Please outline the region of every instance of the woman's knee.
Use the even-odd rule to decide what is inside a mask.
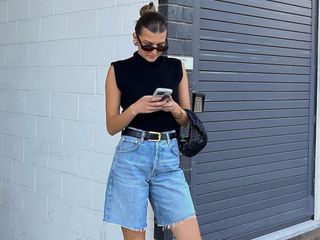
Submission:
[[[183,223],[178,224],[172,228],[171,229],[177,240],[202,240],[198,223],[197,218],[193,218],[182,222]]]
[[[145,231],[136,231],[128,229],[124,227],[121,227],[123,233],[124,239],[125,240],[145,240]]]

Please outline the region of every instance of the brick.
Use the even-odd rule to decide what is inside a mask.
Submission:
[[[27,60],[28,48],[26,44],[19,44],[17,45],[11,45],[7,47],[7,54],[6,52],[7,58],[7,65],[12,66],[20,66],[27,65]]]
[[[90,10],[82,12],[76,13],[75,13],[68,15],[67,32],[67,37],[70,38],[80,38],[84,37],[95,36],[97,32],[97,11],[95,10]]]
[[[0,89],[0,111],[4,111],[4,106],[5,94],[5,90],[4,89]]]
[[[36,166],[36,190],[51,195],[60,197],[61,195],[61,173],[58,171],[46,168]]]
[[[36,88],[36,84],[34,85],[32,84],[37,83],[32,77],[37,76],[30,73],[34,73],[30,68],[22,67],[16,68],[10,67],[8,68],[3,68],[2,72],[0,68],[0,72],[2,75],[2,79],[6,79],[0,83],[1,87],[9,89],[18,90],[23,90],[28,89],[33,87]]]
[[[168,9],[169,5],[167,4],[159,4],[158,11],[163,17],[167,22],[168,19]]]
[[[80,120],[92,122],[97,123],[105,123],[105,100],[104,96],[88,95],[80,95],[79,98],[79,118]]]
[[[7,11],[8,1],[0,1],[0,22],[7,22],[8,20],[8,13]]]
[[[181,156],[180,161],[180,167],[184,170],[191,169],[191,158],[187,157]]]
[[[55,14],[68,13],[72,12],[79,11],[82,9],[82,1],[76,0],[70,0],[66,1],[62,0],[55,0],[55,8],[54,10]]]
[[[31,164],[38,166],[47,167],[48,163],[49,153],[49,144],[45,142],[31,139],[24,139],[24,161]]]
[[[71,230],[63,225],[60,225],[60,235],[58,239],[61,240],[70,240],[81,239],[81,238],[80,234],[75,231]]]
[[[103,212],[104,208],[104,203],[106,187],[106,184],[104,184],[95,182],[93,183],[92,196],[92,209],[102,212]]]
[[[92,149],[92,124],[84,122],[68,120],[64,120],[63,145],[71,147],[75,147],[85,149]]]
[[[116,2],[115,0],[83,0],[83,8],[84,10],[89,9],[103,8],[108,7],[115,6]]]
[[[100,233],[102,233],[104,228],[104,223],[105,222],[101,221],[102,217],[100,212],[89,209],[83,207],[79,207],[77,211],[78,217],[78,221],[76,222],[78,230],[78,232],[82,234],[87,237],[89,237],[93,239],[100,239]]]
[[[1,179],[9,181],[11,181],[12,172],[12,168],[11,164],[12,160],[6,157],[2,156],[0,158],[0,164],[1,168],[0,169],[0,173]],[[3,145],[2,140],[0,143]]]
[[[54,119],[45,117],[37,117],[37,139],[45,141],[51,143],[61,144],[62,142],[62,120],[58,119]]]
[[[8,43],[12,43],[16,42],[17,37],[16,22],[8,22],[4,23],[0,23],[0,32],[5,33],[7,34],[0,34],[0,42],[1,44]]]
[[[136,22],[139,18],[140,17],[139,13],[141,8],[143,5],[144,4],[129,4],[131,5],[127,5],[123,6],[123,33],[125,34],[129,34],[131,35],[134,31]],[[118,5],[118,0],[117,3]],[[119,4],[121,4],[120,2]],[[132,41],[131,42],[132,44]]]
[[[149,3],[149,1],[141,0],[116,0],[116,5],[124,5],[135,4],[139,3],[140,8],[144,5]]]
[[[77,160],[78,170],[77,175],[86,178],[102,183],[106,183],[107,177],[107,173],[109,172],[111,165],[112,159],[113,158],[109,155],[98,153],[91,151],[80,150],[78,151]]]
[[[12,225],[14,232],[14,239],[32,239],[32,233],[34,226],[34,216],[31,215],[22,210],[23,209],[14,208],[12,211]]]
[[[106,63],[112,61],[114,58],[114,47],[115,45],[114,38],[108,37],[104,37],[102,38],[96,38],[84,39],[82,40],[81,49],[81,64],[84,65],[106,65]]]
[[[74,120],[78,119],[78,96],[74,94],[52,94],[51,97],[51,115],[54,117],[66,119],[74,119]]]
[[[115,59],[125,59],[131,57],[136,50],[137,52],[137,47],[133,45],[132,40],[132,35],[126,35],[124,36],[120,36],[116,38],[115,43],[115,49],[123,49],[120,51],[115,51]],[[107,65],[111,63],[106,61]]]
[[[28,138],[35,138],[36,134],[36,118],[37,117],[33,116],[18,114],[12,114],[13,118],[12,119],[13,122],[12,123],[13,135]]]
[[[183,13],[183,8],[180,6],[174,5],[170,5],[167,10],[168,11],[167,16],[168,17],[167,20],[170,21],[180,22],[183,21],[182,15]]]
[[[6,112],[0,112],[0,123],[1,121],[0,128],[0,133],[6,134],[8,135],[12,135],[13,131],[13,125],[12,116],[13,114]]]
[[[103,95],[105,98],[105,85],[107,74],[109,67],[110,66],[101,66],[103,67],[98,66],[97,68],[96,66],[96,89],[95,93],[98,94]]]
[[[53,45],[53,64],[56,65],[80,65],[80,40],[78,39],[72,40],[74,39],[70,40],[59,40],[54,42]]]
[[[4,107],[5,111],[16,112],[24,113],[26,109],[25,108],[25,103],[26,93],[25,91],[7,90],[5,92]]]
[[[177,38],[184,39],[192,39],[193,31],[192,25],[190,24],[179,24],[177,27]]]
[[[11,159],[23,161],[23,139],[19,137],[11,136],[7,135],[3,135],[3,152],[2,150],[3,156],[7,157]]]
[[[0,202],[0,210],[1,208],[0,215],[0,226],[6,226],[6,227],[11,229],[12,223],[12,206],[8,206],[10,205],[3,203],[5,202]]]
[[[189,7],[193,7],[194,5],[194,0],[181,0],[180,3],[180,5]]]
[[[23,209],[27,212],[39,218],[46,219],[48,215],[47,198],[47,194],[46,194],[32,190],[26,190],[25,192],[24,190],[23,203]]]
[[[3,190],[2,202],[11,207],[19,208],[21,209],[23,205],[23,199],[25,192],[26,191],[27,191],[26,187],[20,185],[12,182],[7,181],[3,181],[3,187],[2,192]],[[2,210],[4,210],[6,209],[2,207],[0,213],[0,224],[2,225],[6,225],[4,220],[1,215]]]
[[[61,239],[60,236],[60,224],[52,222],[53,221],[45,221],[41,219],[35,219],[35,225],[36,227],[34,229],[34,236],[33,240],[45,240],[43,239],[50,240],[54,240]]]
[[[0,239],[11,239],[15,238],[13,236],[13,232],[9,226],[8,227],[9,223],[5,223],[7,224],[2,226],[0,224]],[[1,208],[1,204],[0,206]]]
[[[106,239],[120,239],[118,238],[122,239],[118,236],[122,236],[122,233],[121,228],[120,228],[117,226],[113,224],[108,224],[108,230],[107,234],[108,238]]]
[[[36,80],[32,80],[37,83],[37,89],[43,91],[54,91],[72,93],[94,93],[95,89],[95,79],[96,75],[94,67],[85,67],[58,66],[54,67],[43,67],[35,71],[30,77],[34,76]]]
[[[183,14],[182,16],[183,22],[188,23],[193,23],[194,11],[194,9],[192,8],[183,8]]]
[[[48,167],[53,169],[60,170],[58,171],[74,174],[76,173],[76,161],[77,163],[76,154],[76,149],[68,147],[62,146],[63,145],[50,144],[49,147],[49,160]]]
[[[6,50],[5,46],[0,46],[0,66],[2,66],[6,65]]]
[[[40,38],[42,41],[51,40],[63,39],[66,38],[66,23],[67,25],[66,15],[56,15],[58,16],[53,16],[45,17],[41,18],[41,31]]]
[[[26,94],[26,112],[29,114],[41,116],[49,116],[49,111],[50,107],[49,100],[49,93],[45,92],[33,92],[27,91]]]
[[[29,18],[29,0],[12,0],[8,1],[8,20],[10,21],[14,21],[16,20]]]
[[[54,0],[45,0],[47,1],[39,0],[30,0],[30,14],[31,18],[45,16],[51,15],[53,14],[54,6]]]
[[[48,65],[52,65],[53,50],[52,43],[50,42],[39,42],[37,43],[33,43],[29,44],[28,53],[28,64],[34,66]]]
[[[98,12],[98,34],[99,36],[103,36],[118,35],[122,33],[123,17],[122,8],[118,7],[116,8],[109,8],[99,9]]]
[[[60,198],[58,198],[54,196],[48,196],[48,220],[50,221],[57,222],[61,222],[63,226],[76,231],[79,232],[79,230],[76,226],[76,224],[79,220],[77,218],[77,213],[79,206],[76,205],[72,203],[66,201]]]
[[[3,180],[1,178],[0,181],[0,202],[4,201],[1,199],[3,198],[2,195],[2,187],[3,189],[2,184]],[[1,164],[1,160],[0,158],[0,162]]]
[[[19,21],[17,23],[17,42],[30,42],[39,41],[40,37],[40,19],[36,18],[36,19],[25,20]]]
[[[75,203],[85,207],[90,208],[92,204],[92,185],[91,181],[75,176],[68,174],[62,174],[62,198],[73,203]]]
[[[96,124],[94,125],[93,140],[93,150],[100,153],[104,153],[110,155],[112,155],[118,143],[118,134],[117,137],[109,135],[106,129],[106,124]]]
[[[168,38],[171,38],[176,39],[177,37],[177,32],[178,24],[174,22],[168,22]],[[171,51],[171,47],[169,44],[170,49]]]
[[[101,213],[96,211],[92,211],[91,209],[86,208],[67,202],[62,199],[53,197],[49,197],[49,220],[57,221],[62,222],[64,226],[69,228],[69,229],[77,232],[88,237],[90,236],[94,239],[100,239],[100,233],[103,232],[104,224],[101,220]]]
[[[169,54],[173,54],[174,53],[176,55],[183,55],[185,54],[183,46],[183,44],[181,44],[181,41],[174,39],[169,39],[169,43],[170,49]]]
[[[34,185],[35,185],[34,181],[35,177],[35,168],[32,164],[19,161],[13,161],[12,164],[12,181],[21,185],[29,188],[34,189]]]
[[[183,40],[183,44],[184,54],[186,56],[193,56],[192,40],[185,40],[184,42]]]

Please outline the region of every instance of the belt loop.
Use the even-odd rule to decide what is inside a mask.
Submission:
[[[171,140],[169,136],[169,133],[167,132],[166,131],[167,143],[169,145]]]
[[[141,137],[140,140],[142,144],[144,141],[144,139],[146,135],[146,131],[142,131]]]

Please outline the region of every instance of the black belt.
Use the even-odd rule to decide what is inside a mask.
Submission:
[[[126,128],[127,129],[122,130],[122,135],[133,136],[133,137],[142,138],[142,136],[145,140],[154,141],[167,140],[168,138],[171,139],[176,137],[176,133],[174,132],[161,132],[147,131],[130,129]],[[144,138],[143,136],[144,134]]]

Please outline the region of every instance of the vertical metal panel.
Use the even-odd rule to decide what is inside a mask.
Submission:
[[[203,239],[213,240],[228,239],[250,239],[312,218],[314,210],[313,188],[314,166],[314,133],[316,60],[317,4],[315,0],[311,2],[294,0],[286,1],[259,1],[203,0],[194,2],[194,19],[193,42],[194,66],[193,77],[191,86],[193,91],[206,93],[206,101],[203,113],[198,113],[208,129],[209,142],[206,148],[192,160],[191,187]],[[303,21],[294,21],[298,17]]]

